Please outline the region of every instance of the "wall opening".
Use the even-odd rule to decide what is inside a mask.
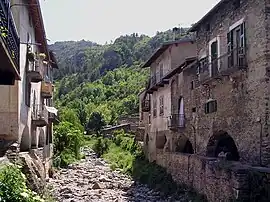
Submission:
[[[207,150],[206,155],[210,157],[218,157],[222,152],[225,155],[227,160],[236,161],[240,160],[239,159],[239,155],[238,150],[235,143],[233,139],[227,132],[221,131],[211,137],[209,141],[207,146]]]
[[[190,154],[194,154],[194,150],[192,144],[188,138],[186,136],[182,135],[182,136],[178,138],[175,144],[176,148],[175,146],[175,152],[186,153]]]

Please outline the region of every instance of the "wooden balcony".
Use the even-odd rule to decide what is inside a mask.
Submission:
[[[49,123],[48,112],[45,106],[46,105],[40,104],[36,105],[33,105],[32,112],[32,122],[35,126],[39,127],[43,127],[47,125]]]
[[[54,87],[52,83],[50,82],[42,81],[41,88],[41,95],[42,97],[47,99],[52,98],[53,94],[53,91]]]
[[[181,128],[185,128],[185,115],[183,114],[173,114],[169,117],[168,118],[168,128],[172,130],[173,130]]]
[[[32,82],[37,83],[42,81],[43,79],[43,70],[39,60],[35,60],[33,61],[29,61],[29,63],[27,71],[27,75],[30,82]]]
[[[1,63],[0,68],[0,85],[14,85],[15,80],[20,80],[19,55],[19,48],[20,42],[19,37],[17,32],[12,14],[9,6],[10,4],[10,0],[1,0],[0,3],[0,59]]]

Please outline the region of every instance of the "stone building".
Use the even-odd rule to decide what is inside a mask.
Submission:
[[[39,0],[4,0],[0,2],[1,28],[0,33],[1,49],[0,56],[1,60],[0,71],[0,93],[1,97],[0,102],[0,144],[1,155],[4,155],[10,144],[17,142],[21,152],[28,151],[35,151],[45,163],[50,158],[52,153],[52,126],[56,116],[57,110],[53,106],[52,98],[54,89],[52,75],[53,68],[57,68],[55,57],[53,53],[48,48]]]
[[[268,71],[269,60],[268,55],[269,45],[267,32],[268,28],[267,11],[267,5],[265,0],[236,0],[232,1],[222,1],[211,10],[208,14],[192,27],[190,31],[196,32],[197,54],[199,66],[198,77],[199,87],[193,90],[198,94],[193,98],[196,102],[198,121],[196,125],[196,136],[198,137],[196,143],[197,153],[215,157],[223,150],[230,153],[232,159],[255,165],[261,165],[266,166],[270,165],[268,127],[269,84]]]
[[[141,115],[145,129],[145,151],[150,161],[155,161],[160,165],[164,166],[177,182],[185,184],[192,187],[199,192],[206,195],[209,201],[226,201],[230,200],[249,201],[260,201],[269,200],[270,165],[269,126],[269,35],[269,0],[221,0],[218,4],[189,30],[195,37],[196,54],[185,55],[185,62],[179,62],[179,66],[172,67],[172,75],[169,80],[163,76],[166,82],[163,87],[166,92],[166,100],[158,102],[158,106],[152,101],[161,90],[162,85],[155,88],[149,87],[140,95],[141,105]],[[164,116],[155,119],[153,114],[156,109],[164,109]],[[145,105],[145,100],[151,100],[150,105]],[[180,58],[181,54],[173,57]],[[143,106],[150,106],[144,110]],[[255,182],[260,182],[257,186]]]
[[[183,125],[185,124],[183,106],[183,100],[180,96],[178,99],[180,107],[179,112],[172,104],[175,100],[176,96],[171,96],[172,87],[178,82],[175,77],[188,62],[196,60],[194,58],[196,54],[196,46],[193,40],[187,37],[180,40],[166,43],[159,48],[149,59],[143,66],[144,68],[150,66],[151,78],[149,79],[149,83],[145,91],[140,94],[141,104],[140,108],[141,110],[141,123],[139,124],[145,126],[145,137],[147,140],[147,146],[149,158],[151,161],[156,159],[156,155],[157,149],[163,149],[171,151],[175,149],[175,145],[172,144],[172,139],[175,138],[174,134],[176,134],[174,130],[169,129],[175,127],[176,122]]]

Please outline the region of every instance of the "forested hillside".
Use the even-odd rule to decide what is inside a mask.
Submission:
[[[57,42],[49,47],[56,53],[59,65],[59,69],[55,74],[57,89],[55,97],[57,107],[60,109],[61,119],[65,120],[77,125],[82,128],[87,126],[90,115],[94,112],[99,112],[104,118],[107,124],[114,124],[119,115],[138,113],[138,94],[145,86],[148,75],[148,70],[142,70],[140,66],[163,42],[181,38],[186,32],[187,28],[183,28],[176,30],[169,30],[165,32],[158,32],[153,38],[145,35],[139,35],[135,33],[131,35],[121,36],[111,44],[99,45],[95,43],[87,41],[69,42]]]

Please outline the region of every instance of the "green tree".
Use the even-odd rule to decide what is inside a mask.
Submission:
[[[82,132],[71,123],[66,121],[64,121],[56,126],[55,125],[54,134],[54,150],[55,160],[60,159],[60,161],[59,165],[62,166],[66,166],[70,163],[80,158],[80,149],[83,144],[83,136]]]
[[[106,124],[105,119],[104,121],[103,115],[99,112],[93,112],[90,117],[87,125],[87,128],[89,132],[93,132],[97,134],[95,135],[99,135],[101,130]]]

